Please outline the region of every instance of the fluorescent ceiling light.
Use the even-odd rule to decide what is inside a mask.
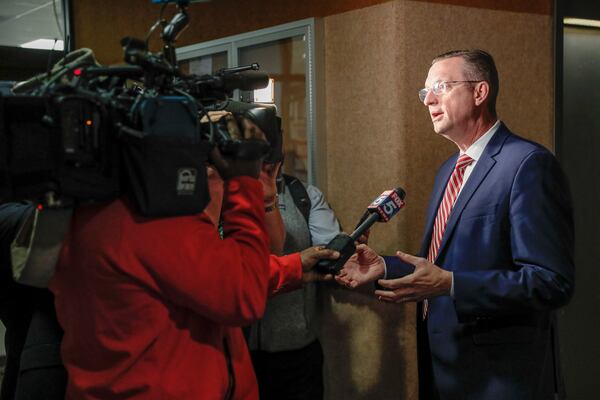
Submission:
[[[598,20],[587,19],[573,18],[564,18],[563,23],[566,25],[571,25],[589,27],[600,28],[600,21]]]
[[[51,39],[38,39],[25,43],[21,44],[20,47],[27,48],[39,49],[50,50],[54,49],[55,50],[60,51],[64,50],[64,44],[63,40],[57,40],[55,45],[55,40]]]

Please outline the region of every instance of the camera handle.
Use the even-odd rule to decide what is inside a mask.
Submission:
[[[173,44],[183,30],[188,26],[190,19],[186,10],[186,3],[180,2],[176,5],[180,11],[176,14],[174,16],[169,23],[164,26],[161,35],[164,44],[163,51],[165,59],[174,67],[177,67],[176,53]]]

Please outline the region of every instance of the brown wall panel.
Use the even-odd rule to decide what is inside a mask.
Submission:
[[[328,153],[327,157],[328,197],[346,230],[351,230],[367,205],[384,190],[405,184],[401,177],[405,164],[401,123],[400,97],[397,90],[400,78],[397,68],[395,55],[400,46],[397,30],[397,2],[392,2],[325,18],[325,70],[327,122],[326,127]],[[416,360],[414,330],[414,305],[401,306],[378,303],[374,298],[371,287],[355,292],[333,286],[321,289],[322,330],[321,338],[324,347],[326,363],[327,399],[395,399],[416,398]],[[377,249],[407,247],[406,236],[401,234],[400,228],[405,222],[406,213],[401,212],[396,221],[373,229],[372,239]]]
[[[206,41],[277,25],[310,17],[320,17],[386,2],[391,0],[305,0],[301,1],[291,0],[258,0],[252,1],[230,0],[214,0],[207,3],[191,4],[188,9],[191,20],[190,26],[180,36],[177,47]],[[89,47],[93,49],[99,61],[104,64],[121,63],[122,57],[119,41],[123,36],[145,38],[149,28],[159,17],[160,6],[152,4],[150,0],[104,0],[100,2],[93,0],[78,0],[73,2],[74,24],[76,47]],[[156,32],[151,43],[152,49],[156,51],[160,49],[160,41]],[[176,8],[170,4],[165,11],[165,18],[170,19]]]
[[[415,0],[417,1],[450,5],[455,5],[476,8],[482,8],[496,10],[515,12],[519,12],[540,14],[551,15],[553,11],[553,1],[543,0]]]
[[[389,0],[256,0],[252,1],[230,0],[214,0],[207,3],[191,4],[188,8],[192,24],[181,34],[178,47],[260,29],[310,17],[324,17],[391,1]],[[74,35],[76,48],[88,47],[93,49],[99,61],[104,64],[120,63],[123,59],[119,43],[120,39],[125,36],[144,38],[150,27],[158,17],[160,6],[152,4],[150,0],[77,0],[73,2]],[[460,5],[479,8],[541,14],[552,14],[552,0],[434,0],[433,2],[451,5]],[[160,50],[160,42],[156,33],[151,42],[153,50]],[[171,5],[166,8],[165,17],[169,18],[173,15],[175,7]]]

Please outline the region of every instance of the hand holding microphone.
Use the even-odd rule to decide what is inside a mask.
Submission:
[[[350,235],[343,233],[339,234],[327,244],[326,248],[340,252],[340,257],[335,260],[322,260],[317,264],[316,268],[319,272],[327,274],[337,274],[356,250],[355,241],[376,222],[387,222],[403,208],[405,204],[404,200],[406,193],[402,188],[399,187],[393,190],[386,190],[368,206],[367,210],[369,214],[357,227]]]

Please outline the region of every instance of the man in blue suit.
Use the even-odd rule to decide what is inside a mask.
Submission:
[[[352,287],[377,279],[380,287],[375,293],[380,300],[390,302],[418,301],[417,329],[421,399],[524,400],[563,399],[565,395],[558,357],[556,318],[555,310],[568,302],[573,295],[574,283],[572,206],[567,182],[554,156],[543,147],[513,134],[496,116],[495,105],[498,92],[498,77],[493,58],[483,50],[449,52],[435,58],[419,96],[429,111],[435,132],[456,144],[460,150],[442,165],[437,174],[427,214],[426,228],[419,257],[397,252],[397,258],[379,256],[366,245],[359,245],[357,252],[345,266],[336,280]]]

